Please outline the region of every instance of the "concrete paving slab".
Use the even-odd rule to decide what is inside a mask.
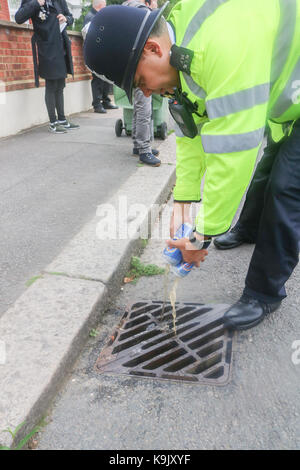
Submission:
[[[107,291],[104,285],[99,282],[67,278],[63,276],[42,275],[16,302],[0,320],[0,337],[5,346],[6,354],[6,362],[0,365],[1,381],[0,412],[0,427],[1,431],[9,427],[13,429],[22,422],[26,421],[26,425],[22,428],[19,438],[27,434],[42,417],[54,394],[58,389],[60,383],[65,379],[70,367],[80,350],[81,345],[101,314],[101,309],[104,305]],[[1,433],[0,441],[1,445],[11,445],[11,435]]]
[[[153,225],[161,206],[166,200],[175,182],[175,168],[174,163],[175,139],[173,136],[168,142],[161,144],[160,149],[164,164],[157,168],[141,167],[125,182],[113,197],[104,204],[98,206],[96,217],[84,227],[59,256],[47,267],[46,271],[64,272],[73,277],[83,276],[87,278],[99,280],[106,284],[112,281],[120,263],[120,258],[127,251],[132,252],[131,247],[138,237],[148,238],[150,234],[149,229]]]

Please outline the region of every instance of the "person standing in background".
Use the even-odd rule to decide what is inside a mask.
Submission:
[[[134,91],[132,128],[133,150],[133,155],[139,156],[140,161],[151,166],[160,166],[161,162],[157,157],[160,151],[151,148],[152,132],[152,97],[146,97],[140,89],[135,87]],[[157,0],[128,0],[123,3],[124,6],[139,8],[149,8],[153,10],[157,8]]]
[[[118,109],[118,106],[113,105],[109,97],[109,83],[96,76],[95,74],[92,74],[93,77],[91,83],[92,95],[93,99],[92,104],[95,113],[106,113],[108,109]],[[91,10],[87,14],[84,19],[83,26],[87,25],[102,8],[106,7],[106,0],[93,0]]]
[[[18,24],[22,24],[31,18],[33,24],[34,34],[32,38],[32,45],[35,79],[35,83],[38,88],[39,84],[39,76],[45,79],[45,100],[50,122],[49,131],[55,133],[64,133],[68,130],[76,129],[80,127],[66,120],[64,109],[64,98],[63,93],[65,85],[65,79],[68,74],[74,75],[71,51],[71,43],[67,34],[66,28],[73,24],[74,19],[67,6],[66,0],[22,0],[21,6],[15,15],[15,19]]]

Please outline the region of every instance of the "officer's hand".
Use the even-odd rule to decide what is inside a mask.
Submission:
[[[174,202],[172,216],[171,215],[170,226],[170,237],[173,238],[178,228],[184,223],[188,223],[192,224],[191,218],[190,215],[190,203],[182,203]]]
[[[57,15],[57,17],[58,19],[60,24],[66,22],[67,22],[67,21],[66,17],[62,14],[61,14]]]
[[[188,238],[181,238],[183,239],[175,240],[168,240],[167,243],[169,247],[179,248],[182,254],[183,258],[184,261],[188,263],[192,263],[197,267],[199,267],[201,262],[203,262],[208,254],[208,251],[205,249],[200,250],[196,250],[193,245],[189,240]]]

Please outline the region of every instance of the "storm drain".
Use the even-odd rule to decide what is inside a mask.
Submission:
[[[164,303],[159,301],[145,302],[137,302],[124,314],[119,324],[114,330],[96,363],[96,370],[101,373],[113,373],[202,384],[225,385],[230,380],[231,372],[232,350],[234,335],[223,327],[223,315],[228,305],[209,305],[190,303],[176,303],[176,336],[173,329],[172,307],[169,302]]]

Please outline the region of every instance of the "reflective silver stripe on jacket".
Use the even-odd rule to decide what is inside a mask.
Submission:
[[[292,105],[299,104],[300,88],[300,58],[295,66],[295,67],[283,91],[277,100],[270,113],[270,118],[278,118],[292,106]]]
[[[189,88],[195,96],[196,96],[201,99],[205,99],[206,97],[206,92],[193,80],[191,76],[185,73],[183,73],[184,78]]]
[[[272,60],[271,79],[271,85],[273,86],[280,77],[287,60],[292,44],[295,32],[296,25],[297,5],[297,0],[279,0],[280,8],[280,22],[274,48]],[[292,106],[295,102],[295,97],[297,103],[297,97],[295,93],[299,87],[300,74],[299,73],[300,66],[298,62],[295,66],[293,71],[284,89],[273,106],[268,115],[272,118],[276,118],[280,116]]]
[[[296,24],[297,4],[296,0],[279,0],[280,12],[280,20],[277,34],[274,45],[272,58],[271,79],[272,86],[277,80],[281,74],[288,57],[292,43],[294,35]]]
[[[180,47],[186,47],[198,31],[204,22],[210,15],[214,13],[217,8],[222,4],[227,2],[229,0],[207,0],[200,8],[194,16],[189,24],[187,28],[182,42]]]
[[[206,101],[206,108],[209,119],[214,119],[222,117],[241,111],[248,109],[260,104],[268,102],[269,97],[270,83],[266,83],[260,85],[228,95],[221,97],[212,99]]]
[[[193,38],[197,33],[205,20],[212,14],[213,14],[218,7],[222,4],[227,2],[229,0],[207,0],[200,8],[196,13],[190,22],[187,28],[182,42],[180,47],[186,47]],[[188,86],[194,95],[201,99],[205,99],[207,93],[194,81],[192,77],[184,73],[184,78]]]
[[[206,135],[202,133],[202,142],[205,153],[221,154],[244,151],[253,149],[257,147],[261,142],[263,138],[265,126],[261,128],[251,132],[241,134],[223,135]]]
[[[206,101],[206,106],[209,119],[212,119],[220,117],[250,108],[268,101],[270,85],[267,83],[255,87],[222,97]],[[216,11],[219,6],[227,2],[229,0],[207,0],[197,12],[192,19],[188,26],[181,44],[181,47],[186,47],[188,44],[199,30],[205,20]],[[184,73],[183,75],[187,85],[194,95],[203,100],[206,98],[206,93],[201,86],[196,83],[192,77]]]

